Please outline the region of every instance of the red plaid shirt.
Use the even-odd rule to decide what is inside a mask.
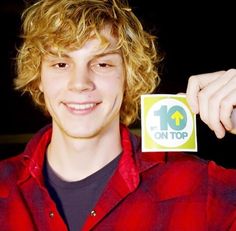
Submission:
[[[217,166],[214,162],[207,162],[189,154],[177,153],[141,153],[139,145],[139,140],[131,135],[126,127],[121,126],[121,132],[123,151],[117,170],[109,182],[94,209],[88,216],[82,230],[121,231],[147,231],[151,230],[162,231],[213,231],[236,230],[236,171]],[[18,230],[31,231],[37,230],[44,231],[66,231],[67,227],[58,212],[55,205],[44,186],[42,172],[42,168],[46,147],[51,137],[51,127],[47,127],[38,132],[35,137],[31,140],[22,154],[7,160],[0,162],[0,231],[14,231]]]

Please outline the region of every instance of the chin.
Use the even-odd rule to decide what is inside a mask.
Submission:
[[[86,129],[84,130],[78,130],[73,132],[71,131],[67,132],[67,135],[73,138],[80,139],[87,139],[96,137],[100,132],[100,129],[96,130],[97,129],[93,129],[91,130]]]

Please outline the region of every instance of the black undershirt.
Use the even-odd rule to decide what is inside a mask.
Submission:
[[[105,166],[103,168],[82,180],[73,182],[69,182],[65,181],[58,177],[56,173],[52,169],[46,159],[44,167],[44,172],[45,184],[51,197],[55,202],[57,206],[59,212],[66,223],[70,231],[80,231],[87,217],[93,209],[105,186],[107,182],[114,172],[117,166],[119,160],[119,156],[117,157]]]

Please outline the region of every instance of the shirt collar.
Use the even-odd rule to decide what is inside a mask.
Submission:
[[[123,151],[119,164],[119,171],[123,174],[127,173],[126,169],[132,169],[134,176],[158,164],[166,162],[166,153],[162,152],[141,152],[141,138],[133,134],[129,130],[125,125],[121,124],[120,127],[121,139]],[[23,154],[23,162],[25,166],[25,172],[24,177],[28,178],[30,173],[34,177],[42,176],[42,169],[45,155],[47,147],[50,142],[52,133],[52,124],[46,126],[37,132],[27,145]],[[132,180],[127,181],[127,183],[132,189],[132,185],[136,185],[138,181],[138,176],[133,178],[133,183],[131,183]],[[124,179],[127,179],[127,176],[124,176]]]
[[[43,168],[44,159],[47,147],[51,139],[52,129],[52,128],[51,124],[44,127],[36,133],[32,139],[30,140],[25,149],[22,156],[22,160],[25,167],[25,170],[21,179],[21,181],[23,181],[31,175],[36,178],[39,176],[42,178],[42,166]]]
[[[141,147],[141,137],[137,136],[132,133],[129,134],[130,138],[131,139],[129,139],[132,145],[132,150],[136,164],[139,170],[139,172],[142,172],[158,164],[165,163],[167,160],[167,153],[163,152],[142,152]]]
[[[166,153],[162,152],[142,152],[141,149],[141,138],[137,136],[130,132],[128,128],[123,125],[121,125],[121,140],[123,149],[123,153],[121,157],[121,159],[119,163],[119,170],[121,174],[125,180],[130,189],[132,189],[136,187],[139,181],[139,174],[147,170],[156,165],[167,162],[166,161]]]

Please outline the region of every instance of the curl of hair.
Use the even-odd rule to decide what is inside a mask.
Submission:
[[[140,99],[141,95],[153,92],[160,80],[157,69],[157,65],[161,58],[156,49],[156,37],[143,30],[140,22],[129,7],[128,3],[124,0],[41,0],[29,7],[24,11],[22,16],[23,22],[22,34],[23,42],[18,52],[17,59],[17,77],[15,80],[15,87],[19,90],[30,93],[36,104],[47,112],[43,94],[39,89],[41,66],[43,56],[52,52],[59,55],[65,52],[80,48],[91,36],[92,31],[101,41],[101,45],[107,46],[107,41],[99,33],[105,25],[110,24],[112,28],[111,34],[117,37],[117,49],[121,50],[123,57],[125,69],[125,80],[124,95],[120,113],[120,119],[121,123],[128,125],[134,122],[139,117]]]

